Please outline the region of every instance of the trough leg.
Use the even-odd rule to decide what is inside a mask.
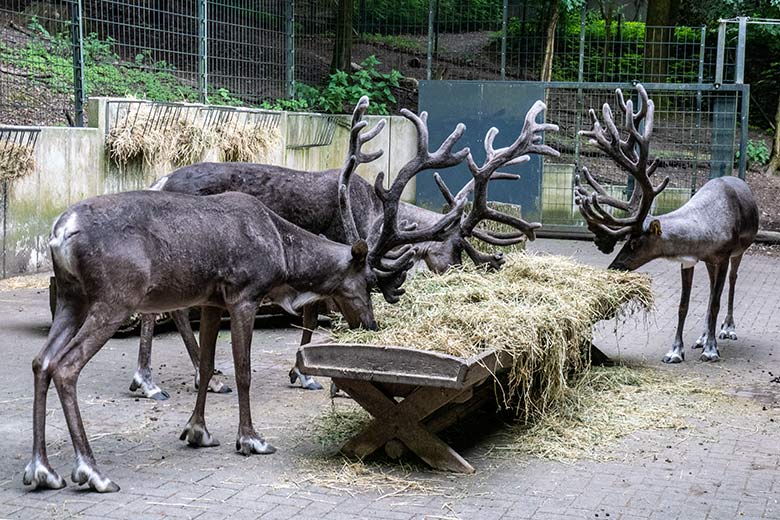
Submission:
[[[464,458],[421,424],[424,419],[443,406],[457,398],[464,390],[445,389],[429,387],[419,387],[399,403],[371,382],[360,381],[337,378],[334,382],[372,415],[374,419],[365,430],[347,442],[342,449],[346,455],[362,458],[371,454],[391,440],[397,437],[408,448],[433,468],[456,472],[471,473],[475,470]]]

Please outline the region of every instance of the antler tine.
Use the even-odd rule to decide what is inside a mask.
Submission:
[[[535,240],[535,229],[541,228],[541,223],[530,223],[520,218],[503,213],[488,207],[487,202],[488,183],[491,179],[504,178],[508,174],[497,174],[496,170],[501,167],[528,161],[531,153],[545,155],[558,156],[559,152],[544,144],[542,131],[558,131],[558,125],[537,122],[537,117],[546,110],[546,105],[541,101],[537,101],[526,114],[522,130],[511,146],[495,149],[493,143],[499,131],[495,128],[489,129],[485,137],[486,160],[482,166],[477,165],[470,153],[467,162],[473,177],[472,181],[457,196],[466,196],[473,188],[474,196],[473,208],[460,225],[464,237],[473,236],[494,245],[510,245],[521,241],[523,236],[531,240]],[[482,220],[490,220],[508,225],[521,233],[498,233],[475,229]]]
[[[362,96],[356,105],[352,117],[347,160],[342,168],[339,178],[339,190],[338,195],[339,207],[346,237],[351,244],[360,239],[359,233],[354,220],[349,193],[350,180],[358,165],[372,162],[382,156],[384,152],[382,149],[366,154],[362,149],[363,145],[376,137],[385,127],[386,122],[383,118],[371,129],[363,133],[363,129],[367,127],[368,123],[362,119],[367,112],[369,105],[369,100],[368,96]]]

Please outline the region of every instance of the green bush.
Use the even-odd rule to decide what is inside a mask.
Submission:
[[[759,139],[755,141],[753,139],[749,139],[746,148],[747,161],[750,165],[754,164],[765,165],[769,162],[770,154],[769,149],[764,141]],[[741,156],[738,150],[735,155],[736,160]]]

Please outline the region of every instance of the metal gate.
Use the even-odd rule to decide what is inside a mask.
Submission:
[[[585,225],[574,202],[574,178],[579,167],[586,165],[604,187],[616,195],[627,196],[633,182],[614,162],[579,136],[578,131],[590,127],[588,112],[591,107],[599,113],[603,104],[608,101],[616,111],[614,92],[617,87],[638,102],[632,83],[428,81],[420,83],[420,110],[428,110],[431,146],[437,146],[460,121],[468,126],[462,142],[470,147],[478,164],[484,157],[483,138],[490,125],[501,130],[495,146],[507,146],[520,132],[526,111],[539,98],[548,105],[546,120],[559,126],[559,132],[546,134],[545,141],[562,154],[557,158],[533,158],[530,162],[507,169],[512,173],[521,174],[521,181],[501,181],[491,185],[490,200],[520,204],[524,219],[542,221],[546,232],[569,234],[585,232]],[[680,207],[710,178],[737,173],[744,179],[746,163],[747,123],[749,84],[684,84],[650,83],[644,85],[656,107],[651,155],[660,159],[660,166],[656,176],[670,176],[669,186],[655,201],[654,214],[662,214]],[[418,204],[434,208],[441,207],[442,199],[430,174],[419,175],[417,187]],[[462,164],[455,172],[447,173],[448,184],[454,189],[466,183],[470,177],[466,166]]]

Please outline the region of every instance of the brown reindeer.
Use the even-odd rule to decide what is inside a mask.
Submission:
[[[715,329],[722,291],[730,263],[728,312],[720,333],[720,339],[736,339],[733,312],[734,293],[738,269],[745,250],[752,244],[758,229],[758,208],[747,183],[735,177],[724,177],[710,180],[685,204],[675,211],[659,216],[650,215],[654,199],[669,183],[668,177],[656,185],[651,181],[659,162],[650,158],[649,151],[653,127],[654,105],[642,85],[637,84],[641,105],[635,113],[632,100],[625,101],[619,88],[616,93],[617,103],[624,115],[626,138],[622,137],[614,121],[610,106],[604,103],[601,121],[591,108],[592,130],[580,132],[616,162],[634,178],[635,186],[629,202],[609,195],[585,167],[581,172],[593,191],[589,191],[577,178],[577,204],[590,229],[596,236],[595,243],[603,253],[611,253],[618,240],[627,239],[626,243],[610,265],[609,269],[634,270],[656,258],[664,258],[681,263],[682,291],[678,315],[678,324],[673,344],[662,360],[667,363],[678,363],[684,360],[683,330],[689,304],[694,265],[702,260],[707,267],[710,280],[710,296],[704,331],[695,345],[704,349],[700,357],[701,361],[719,361]],[[608,208],[619,209],[626,216],[615,216]]]
[[[230,313],[233,356],[239,402],[239,422],[236,449],[245,455],[274,453],[275,449],[254,430],[249,403],[251,337],[256,309],[261,300],[271,301],[292,310],[326,297],[335,300],[350,325],[376,328],[370,294],[373,287],[381,287],[387,299],[397,295],[414,253],[410,244],[434,239],[459,219],[466,201],[459,203],[432,228],[412,230],[395,219],[403,185],[426,166],[459,162],[469,151],[450,152],[458,134],[433,153],[419,156],[419,167],[400,177],[388,192],[382,192],[383,217],[366,240],[359,239],[349,245],[330,241],[284,220],[251,195],[232,192],[203,197],[155,191],[130,192],[90,198],[70,206],[54,223],[50,243],[57,287],[57,301],[54,321],[43,349],[34,360],[33,455],[24,472],[23,483],[36,487],[61,488],[66,482],[49,466],[45,441],[46,400],[51,380],[56,386],[75,450],[76,464],[71,475],[73,481],[101,492],[117,491],[119,487],[98,471],[79,412],[76,390],[79,373],[132,312],[159,313],[195,306],[202,307],[199,371],[204,382],[213,374],[215,345],[222,309]],[[206,385],[200,386],[194,410],[181,437],[192,446],[206,447],[220,444],[207,431],[205,420]],[[344,175],[348,177],[358,161],[358,153],[346,162]],[[357,138],[361,143],[377,134],[376,128]],[[358,106],[367,106],[368,98],[362,98]]]

